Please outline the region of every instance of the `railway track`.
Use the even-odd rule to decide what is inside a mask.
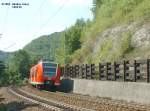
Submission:
[[[64,103],[73,104],[79,107],[83,107],[88,109],[92,109],[98,111],[150,111],[150,105],[146,105],[133,102],[129,102],[118,100],[113,100],[109,98],[93,97],[88,96],[84,95],[77,94],[71,93],[54,92],[48,92],[39,91],[35,89],[29,88],[29,86],[27,90],[32,90],[33,92],[34,93],[38,95],[42,96],[42,94],[52,99],[59,101],[63,101]]]
[[[56,94],[54,95],[65,96],[67,99],[68,97],[73,99],[74,98],[81,100],[82,100],[93,103],[94,102],[100,104],[112,106],[116,106],[124,109],[134,111],[132,110],[141,111],[150,111],[150,105],[145,105],[133,102],[129,102],[118,100],[113,100],[108,98],[92,97],[84,95],[76,94],[68,93],[56,92],[58,93],[54,93]],[[49,92],[45,91],[50,94],[54,94],[53,92]]]
[[[21,98],[31,102],[39,105],[45,108],[46,108],[51,111],[95,111],[93,110],[84,108],[78,107],[71,105],[56,101],[44,98],[31,93],[27,92],[16,87],[9,87],[8,90],[13,94]]]
[[[91,97],[84,95],[77,94],[71,93],[53,92],[38,91],[38,90],[31,88],[27,87],[26,89],[23,88],[11,87],[10,86],[9,91],[15,95],[27,100],[34,103],[46,108],[51,111],[51,110],[54,111],[150,111],[150,105],[146,105],[130,102],[131,103],[124,101],[114,100],[107,98]],[[29,92],[30,89],[30,94]]]
[[[105,98],[103,97],[104,98],[100,97],[92,97],[85,95],[78,94],[72,93],[67,93],[57,92],[56,94],[62,95],[67,97],[70,96],[72,98],[76,98],[91,102],[96,102],[100,104],[102,103],[105,104],[111,105],[113,106],[114,105],[128,109],[136,110],[149,111],[150,111],[150,105],[145,105],[138,103],[132,102],[128,102],[121,100],[123,101],[119,100],[113,100],[109,98]],[[52,92],[47,92],[50,93]]]

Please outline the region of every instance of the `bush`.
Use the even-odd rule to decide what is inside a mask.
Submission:
[[[93,11],[94,19],[87,24],[86,27],[83,28],[81,39],[81,49],[80,49],[82,54],[79,54],[80,60],[80,61],[89,62],[97,62],[98,60],[103,61],[107,61],[105,60],[112,61],[116,60],[122,57],[124,57],[125,54],[133,50],[133,49],[130,45],[131,38],[132,34],[131,32],[125,32],[123,33],[120,47],[118,47],[117,51],[113,53],[114,52],[109,53],[109,49],[111,46],[112,45],[108,43],[110,42],[105,41],[105,43],[103,43],[97,54],[96,58],[92,58],[91,56],[92,50],[91,50],[93,46],[96,41],[96,37],[97,39],[101,33],[107,29],[110,28],[117,26],[118,24],[121,25],[127,24],[133,22],[137,22],[142,21],[149,20],[150,14],[150,0],[94,0],[92,11]],[[75,55],[77,56],[77,52]]]

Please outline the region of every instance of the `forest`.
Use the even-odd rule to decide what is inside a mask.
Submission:
[[[85,20],[81,18],[77,19],[75,24],[61,32],[56,32],[52,34],[48,35],[44,35],[32,41],[28,44],[21,50],[11,53],[4,62],[6,65],[5,69],[1,68],[0,71],[1,76],[0,80],[0,84],[6,84],[4,85],[13,84],[23,84],[27,82],[29,74],[29,70],[32,65],[36,64],[38,60],[42,59],[55,61],[61,64],[72,64],[93,63],[109,61],[113,61],[118,60],[122,58],[128,57],[128,54],[132,56],[135,52],[134,47],[131,46],[131,41],[134,31],[128,31],[121,33],[120,47],[111,48],[115,46],[112,41],[114,38],[109,35],[107,40],[100,44],[96,44],[97,39],[101,37],[99,36],[106,30],[115,27],[115,26],[129,24],[137,22],[144,23],[145,21],[149,21],[150,15],[150,0],[93,0],[93,6],[91,10],[93,14],[93,20]],[[93,54],[93,50],[95,50],[95,44],[101,46]],[[111,51],[113,48],[116,52]]]

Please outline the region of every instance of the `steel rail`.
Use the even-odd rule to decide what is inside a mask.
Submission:
[[[26,95],[30,96],[28,98],[23,96],[24,95],[19,94],[15,92],[16,90],[15,87],[12,91],[12,89],[8,89],[13,93],[14,92],[16,93],[14,94],[21,97],[29,101],[33,102],[49,109],[51,109],[57,111],[61,111],[65,110],[66,111],[95,111],[95,110],[83,108],[72,105],[67,104],[62,102],[60,102],[53,100],[44,98],[31,93],[25,91],[21,89],[17,89],[17,90],[25,95]],[[35,99],[30,99],[33,98]],[[49,106],[50,103],[50,108]],[[14,90],[15,88],[15,91]]]
[[[146,104],[148,105],[144,105],[140,103],[130,102],[125,101],[121,100],[115,100],[104,98],[91,97],[86,95],[82,95],[73,93],[67,93],[59,92],[54,93],[56,94],[68,97],[81,99],[82,100],[93,102],[96,102],[100,104],[102,103],[107,105],[107,104],[111,105],[115,106],[114,105],[125,108],[130,109],[139,110],[137,109],[146,110],[150,111],[150,105]],[[44,91],[45,92],[52,94],[54,92]]]
[[[31,102],[35,104],[37,104],[50,110],[57,111],[64,111],[61,109],[48,104],[44,103],[41,102],[28,97],[24,96],[23,95],[18,93],[19,92],[14,91],[14,89],[10,88],[7,89],[13,94],[21,98]]]
[[[48,99],[38,96],[34,94],[32,94],[21,89],[19,89],[19,90],[28,95],[31,95],[39,99],[41,99],[45,101],[54,103],[60,105],[58,106],[62,106],[70,109],[70,110],[81,111],[95,111],[95,110],[84,108],[71,105],[61,102],[60,102],[53,100]]]

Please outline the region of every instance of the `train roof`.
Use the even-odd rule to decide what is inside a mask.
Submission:
[[[48,63],[59,64],[57,62],[51,61],[39,61],[39,63]]]

